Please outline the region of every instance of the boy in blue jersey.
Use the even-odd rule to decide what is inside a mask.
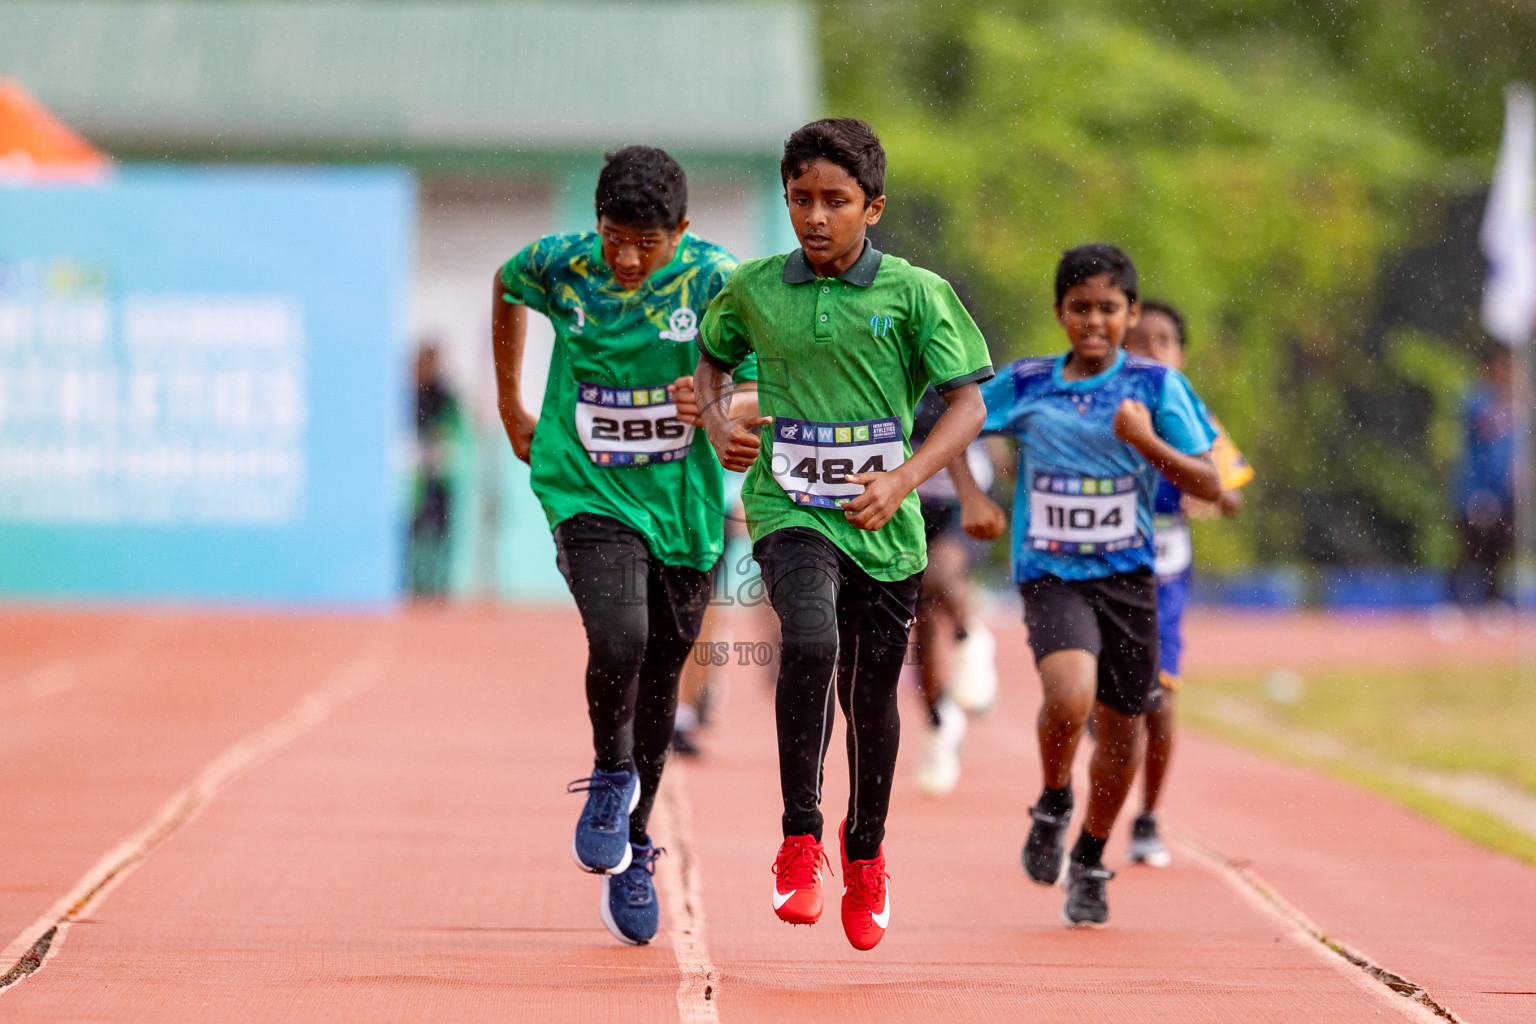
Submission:
[[[1218,473],[1206,455],[1214,436],[1187,381],[1176,371],[1119,349],[1127,329],[1138,317],[1136,270],[1127,255],[1113,245],[1092,244],[1065,252],[1055,275],[1055,312],[1072,348],[1062,356],[1017,360],[982,388],[987,414],[984,431],[1015,437],[1020,447],[1013,519],[1014,573],[1045,694],[1038,725],[1044,782],[1022,858],[1030,879],[1048,886],[1065,879],[1067,898],[1060,915],[1067,926],[1101,927],[1108,919],[1103,848],[1139,766],[1144,716],[1151,706],[1157,686],[1157,608],[1152,566],[1152,498],[1160,473],[1197,498],[1219,497]],[[1091,789],[1081,832],[1066,866],[1065,838],[1074,803],[1070,786],[1073,758],[1090,716],[1096,717],[1098,741],[1090,767]]]
[[[1154,571],[1157,581],[1159,660],[1158,694],[1146,720],[1147,739],[1143,773],[1143,807],[1133,822],[1128,861],[1161,868],[1172,861],[1158,830],[1156,809],[1173,751],[1176,696],[1180,688],[1183,644],[1182,620],[1192,581],[1193,549],[1188,519],[1236,515],[1244,502],[1241,488],[1253,479],[1254,472],[1216,418],[1206,410],[1207,419],[1216,434],[1211,453],[1223,489],[1216,504],[1188,500],[1169,479],[1160,478],[1154,500]],[[1182,372],[1188,340],[1184,318],[1173,306],[1153,300],[1145,300],[1138,323],[1127,331],[1123,346],[1127,353],[1147,357]]]

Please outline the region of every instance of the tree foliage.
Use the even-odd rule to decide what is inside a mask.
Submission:
[[[1480,185],[1497,142],[1503,73],[1526,56],[1512,26],[1536,39],[1536,6],[1495,14],[1399,0],[1328,4],[1310,0],[901,4],[833,0],[822,11],[825,62],[834,112],[866,117],[879,130],[891,156],[884,244],[959,281],[992,345],[995,362],[1063,348],[1051,312],[1050,276],[1061,250],[1086,241],[1116,241],[1137,259],[1144,294],[1172,300],[1191,322],[1190,377],[1257,467],[1258,476],[1245,517],[1204,531],[1202,555],[1222,566],[1307,557],[1320,562],[1433,561],[1445,553],[1443,484],[1459,388],[1471,362],[1465,308],[1449,318],[1454,339],[1397,324],[1384,311],[1384,285],[1399,255],[1436,239],[1452,199]],[[1481,266],[1442,267],[1431,262],[1419,274],[1481,275]],[[1475,22],[1482,47],[1470,42],[1465,26]]]

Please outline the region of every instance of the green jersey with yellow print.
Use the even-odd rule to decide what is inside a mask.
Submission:
[[[710,301],[723,287],[737,264],[726,250],[686,234],[671,261],[630,292],[621,288],[602,259],[599,235],[590,233],[550,235],[523,249],[502,267],[503,300],[531,308],[550,318],[556,332],[545,394],[531,452],[532,486],[552,527],[581,512],[610,516],[645,536],[652,554],[664,563],[708,570],[721,555],[723,517],[722,470],[705,434],[678,420],[666,385],[695,369],[697,327]]]

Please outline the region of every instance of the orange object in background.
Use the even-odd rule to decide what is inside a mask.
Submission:
[[[60,121],[34,99],[14,80],[0,79],[0,183],[89,182],[99,180],[111,170],[111,159]]]

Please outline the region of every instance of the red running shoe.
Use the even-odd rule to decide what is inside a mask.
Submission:
[[[854,948],[864,951],[872,950],[883,938],[890,919],[888,880],[882,846],[873,859],[849,862],[844,841],[845,820],[839,827],[840,849],[844,881],[841,914],[845,934]]]
[[[776,878],[773,899],[774,911],[780,919],[788,923],[810,925],[819,921],[823,908],[822,864],[831,867],[821,842],[810,835],[789,836],[784,840],[773,866]]]

